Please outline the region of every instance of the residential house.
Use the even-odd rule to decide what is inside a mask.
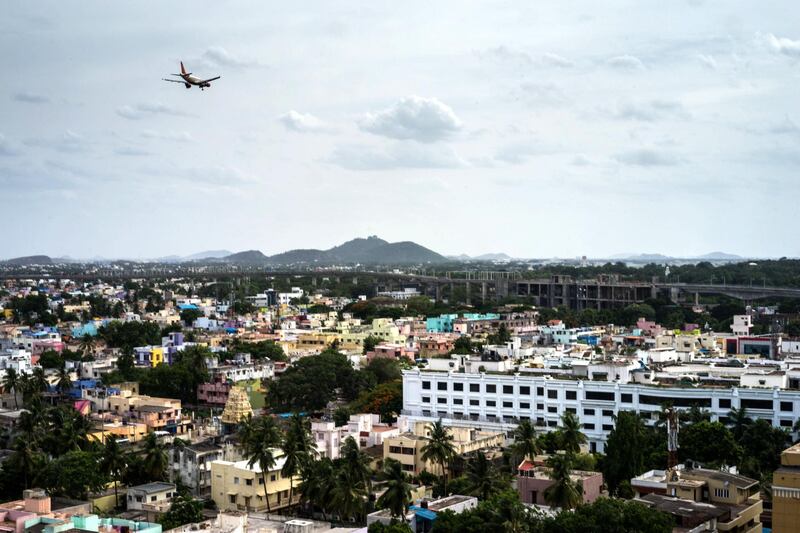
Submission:
[[[527,504],[548,505],[545,496],[545,492],[554,482],[550,477],[551,469],[525,458],[517,467],[517,488],[521,501]],[[591,471],[571,470],[570,477],[573,482],[580,482],[582,489],[582,503],[592,503],[600,496],[603,483],[602,473]]]
[[[249,466],[247,459],[235,462],[220,460],[211,462],[211,497],[221,511],[249,511],[262,512],[267,510],[267,500],[272,511],[287,507],[298,502],[300,495],[297,488],[301,480],[299,476],[285,477],[281,473],[285,460],[280,454],[280,450],[275,450],[276,462],[264,475],[258,463]],[[293,485],[293,502],[289,502],[289,493]]]

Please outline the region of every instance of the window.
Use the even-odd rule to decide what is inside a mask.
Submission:
[[[431,385],[430,381],[423,381],[422,384],[422,388],[425,390],[430,390],[431,386]]]
[[[612,417],[614,414],[612,410],[608,410],[604,409],[603,411],[602,409],[602,415],[608,417]]]
[[[473,406],[478,406],[480,405],[480,401],[476,399],[470,399],[470,405]]]
[[[513,386],[509,385],[504,385],[503,388],[503,393],[506,394],[513,394]]]
[[[595,424],[591,423],[584,423],[583,426],[584,429],[593,430],[595,429]]]
[[[576,408],[570,407],[568,407],[564,409],[566,410],[564,411],[569,412],[574,414],[578,413],[577,412]]]
[[[414,465],[403,464],[402,467],[403,470],[407,472],[413,472],[414,470]]]
[[[509,401],[504,401],[502,405],[503,405],[503,408],[513,408],[513,402]]]
[[[537,387],[537,393],[535,393],[539,396],[543,396],[544,394],[544,388],[542,387]]]
[[[496,406],[496,402],[493,400],[486,400],[486,402],[485,402],[487,407],[494,407]]]
[[[773,408],[773,404],[772,400],[742,399],[740,402],[741,406],[749,410],[752,409],[759,409],[770,410]]]
[[[544,410],[544,404],[540,403],[538,404],[537,405],[537,409],[540,410]]]
[[[422,398],[422,402],[425,403],[430,403],[430,397],[428,396],[423,396]]]
[[[731,407],[731,400],[729,399],[720,399],[718,403],[719,407],[719,408],[726,409],[730,409]]]
[[[569,400],[575,400],[577,399],[577,395],[576,391],[566,391],[566,399]]]
[[[551,399],[557,399],[558,397],[558,391],[556,390],[549,390],[547,394],[548,398]]]
[[[520,386],[519,390],[519,394],[522,395],[530,395],[530,387],[528,386]]]
[[[459,398],[454,398],[453,401],[454,405],[463,405],[463,399]]]
[[[442,391],[447,391],[448,387],[447,386],[447,382],[438,382],[437,385],[437,390]]]
[[[253,480],[251,479],[246,479],[246,485],[248,486],[252,486],[253,484]]]
[[[789,401],[781,401],[780,404],[780,411],[789,412],[793,411],[793,402]]]
[[[239,483],[239,479],[238,477],[234,477],[234,481],[233,479],[235,485],[238,485]]]
[[[794,425],[793,424],[791,419],[781,419],[780,422],[780,426],[782,427],[786,427],[790,428]]]
[[[486,387],[486,392],[489,393],[496,393],[496,385],[492,384],[487,384]]]
[[[526,402],[520,402],[519,406],[521,410],[522,409],[530,409],[530,403]]]
[[[229,495],[229,502],[233,504],[237,503],[236,502],[236,495]]]
[[[614,428],[615,427],[611,424],[604,424],[603,423],[602,428],[604,431],[612,431]]]
[[[480,388],[479,384],[470,384],[470,392],[480,392]]]
[[[443,398],[439,397],[441,398],[437,398],[437,403],[440,404],[446,404],[447,402],[447,398]]]
[[[273,473],[270,477],[270,481],[273,482],[277,481],[276,480],[276,475],[274,474]]]
[[[557,413],[557,407],[553,406],[551,406],[547,408],[548,413]]]
[[[583,414],[586,415],[595,415],[595,411],[596,410],[587,408],[583,410]]]
[[[624,403],[633,403],[632,396],[632,394],[628,393],[622,393],[621,396],[621,402]]]
[[[715,496],[719,498],[726,498],[726,499],[730,497],[730,493],[728,489],[715,488],[714,491]]]
[[[595,400],[610,401],[614,401],[615,397],[613,392],[588,391],[587,391],[586,390],[585,396],[587,400]]]
[[[153,495],[155,496],[151,496],[150,499],[151,502],[155,502],[157,500],[157,496]]]
[[[453,390],[456,391],[460,392],[463,391],[463,383],[454,383],[453,386]]]
[[[550,427],[556,427],[557,425],[557,421],[551,420],[547,422],[547,426]]]

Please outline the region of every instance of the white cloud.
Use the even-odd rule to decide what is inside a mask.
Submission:
[[[570,102],[569,98],[561,87],[551,82],[523,82],[520,86],[523,95],[529,103],[537,104],[552,105],[556,106],[566,104]]]
[[[575,166],[588,166],[592,164],[591,160],[582,154],[576,154],[572,159],[571,164]]]
[[[639,102],[631,101],[619,103],[614,113],[614,118],[625,120],[634,120],[648,122],[652,122],[669,118],[680,118],[685,119],[689,118],[689,114],[681,103],[677,101],[665,100],[653,100],[645,102]]]
[[[532,157],[536,156],[547,155],[555,153],[557,149],[542,142],[534,139],[523,142],[519,142],[506,145],[499,149],[494,157],[496,160],[515,165],[524,163]]]
[[[670,166],[676,165],[680,162],[680,158],[669,152],[662,151],[646,148],[636,149],[617,154],[614,158],[619,162],[626,165],[647,167]]]
[[[392,143],[388,148],[378,148],[360,145],[343,146],[336,148],[327,161],[333,164],[351,170],[383,170],[425,168],[456,168],[469,166],[450,146],[439,146],[425,145],[410,141]]]
[[[212,46],[205,50],[201,57],[201,62],[206,65],[212,67],[244,68],[262,66],[260,62],[252,59],[246,58],[231,52],[225,48],[220,46]]]
[[[33,104],[42,104],[50,102],[49,98],[45,96],[33,93],[27,92],[14,93],[13,98],[14,100],[19,102]]]
[[[635,71],[644,70],[645,67],[642,61],[637,57],[630,55],[622,55],[613,57],[607,60],[607,64],[612,67],[620,70]]]
[[[521,64],[529,65],[533,64],[533,59],[529,54],[523,51],[513,50],[504,45],[501,45],[496,47],[490,48],[484,51],[478,52],[479,57],[497,61],[523,63]]]
[[[166,131],[144,130],[140,133],[143,138],[161,140],[166,140],[184,143],[191,142],[195,140],[191,134],[187,131]]]
[[[547,65],[563,68],[570,68],[575,66],[575,63],[571,60],[557,54],[548,52],[543,54],[540,56],[541,62]]]
[[[18,153],[18,151],[12,147],[11,142],[7,140],[3,134],[0,134],[0,156],[10,157],[11,156],[16,156]]]
[[[712,70],[716,70],[718,65],[715,59],[712,55],[708,54],[697,54],[696,57],[701,64],[707,68]]]
[[[161,103],[140,103],[132,105],[123,105],[115,111],[121,117],[131,120],[140,120],[149,117],[159,115],[178,116],[185,117],[190,115],[171,106]]]
[[[783,37],[778,37],[771,33],[764,36],[768,45],[774,52],[793,57],[800,58],[800,40],[794,40]]]
[[[437,99],[414,96],[409,96],[399,101],[383,111],[368,114],[358,121],[358,125],[363,131],[391,138],[404,140],[411,139],[422,142],[435,142],[446,138],[461,128],[462,122],[450,107]]]
[[[308,132],[321,132],[330,131],[330,127],[323,121],[310,113],[302,113],[291,109],[288,113],[281,115],[278,119],[288,130],[305,133]]]
[[[152,153],[140,148],[132,146],[125,146],[115,149],[114,152],[115,154],[123,156],[132,156],[136,157],[147,156],[152,155]]]
[[[54,138],[34,138],[24,141],[25,145],[46,148],[65,153],[78,153],[87,151],[89,147],[89,141],[82,136],[70,130],[66,130],[61,136]]]

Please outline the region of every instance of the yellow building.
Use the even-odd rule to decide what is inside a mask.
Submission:
[[[783,451],[781,455],[781,467],[774,472],[772,488],[772,528],[775,533],[800,533],[800,442]]]
[[[292,478],[282,476],[280,471],[286,461],[281,457],[277,457],[275,465],[266,473],[266,492],[264,486],[264,478],[257,463],[250,467],[247,460],[233,462],[219,460],[211,462],[211,492],[212,498],[220,510],[230,510],[262,512],[267,510],[267,501],[265,497],[265,491],[269,499],[269,506],[272,511],[290,506],[289,496],[290,486],[294,486],[293,503],[297,503],[300,497],[298,489],[301,480],[299,476]]]
[[[383,459],[391,458],[400,462],[404,471],[416,476],[424,470],[439,474],[440,466],[422,459],[422,450],[428,442],[429,425],[422,422],[415,424],[414,432],[403,433],[397,436],[384,439]],[[504,435],[500,432],[480,431],[469,428],[461,428],[447,427],[448,432],[455,438],[452,443],[458,455],[464,454],[484,449],[501,446],[504,441]]]

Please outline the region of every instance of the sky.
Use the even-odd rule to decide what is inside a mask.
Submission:
[[[377,235],[390,241],[412,240],[444,254],[504,252],[517,257],[606,257],[622,253],[658,252],[682,257],[716,251],[756,256],[800,256],[797,215],[800,192],[800,15],[795,0],[766,2],[746,0],[604,1],[372,1],[366,2],[162,1],[59,1],[5,2],[0,23],[0,211],[0,258],[39,254],[77,257],[155,257],[220,249],[258,249],[269,255],[294,248],[327,248],[355,237]],[[180,60],[199,77],[223,76],[204,92],[161,80],[178,71]]]

